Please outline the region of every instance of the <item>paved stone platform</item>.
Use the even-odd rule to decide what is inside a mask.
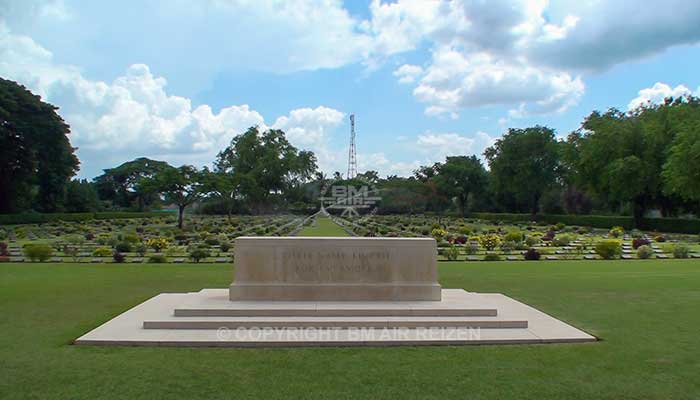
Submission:
[[[205,289],[199,292],[160,294],[118,316],[75,340],[76,345],[186,346],[231,347],[359,346],[428,345],[509,344],[591,342],[596,338],[572,326],[502,294],[471,293],[460,289],[443,289],[441,301],[344,301],[340,302],[318,301],[230,301],[228,289]]]

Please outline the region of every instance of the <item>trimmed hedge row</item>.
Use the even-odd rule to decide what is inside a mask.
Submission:
[[[112,219],[137,218],[145,218],[169,215],[169,212],[159,212],[107,212],[85,213],[53,213],[49,214],[39,213],[0,214],[0,225],[8,225],[25,224],[42,223],[58,221],[83,221],[97,219],[97,220]]]
[[[633,218],[628,216],[575,215],[548,215],[544,214],[535,216],[535,221],[548,224],[563,223],[567,225],[588,226],[596,228],[608,229],[614,226],[620,226],[628,230],[635,228]],[[700,219],[660,218],[648,218],[643,220],[640,229],[664,232],[695,234],[700,233]],[[531,214],[487,213],[472,213],[467,216],[473,218],[492,221],[500,221],[509,223],[518,222],[527,222],[532,220]]]

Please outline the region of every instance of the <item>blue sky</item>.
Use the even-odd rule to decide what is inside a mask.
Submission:
[[[80,177],[92,178],[106,168],[143,155],[179,164],[208,165],[233,136],[252,125],[284,129],[295,146],[316,151],[321,170],[346,172],[349,114],[356,113],[359,170],[374,169],[383,174],[409,175],[418,165],[444,160],[447,155],[479,154],[508,128],[541,124],[553,127],[562,137],[577,127],[588,112],[614,107],[627,110],[630,105],[661,101],[665,96],[697,94],[700,80],[695,72],[700,66],[700,2],[689,0],[648,1],[643,8],[635,1],[468,0],[447,2],[436,1],[251,1],[217,0],[203,1],[163,0],[104,2],[33,0],[0,0],[0,76],[18,81],[53,104],[72,127],[71,139],[82,162]]]

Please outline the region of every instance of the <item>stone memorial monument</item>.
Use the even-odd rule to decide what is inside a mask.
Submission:
[[[251,300],[286,301],[441,301],[441,288],[437,281],[436,251],[435,240],[426,238],[361,238],[241,237],[236,240],[235,267],[235,278],[230,288],[230,300],[235,301]]]
[[[235,279],[228,289],[206,289],[190,293],[163,293],[129,310],[77,339],[75,344],[169,346],[318,346],[478,344],[578,342],[595,341],[594,337],[526,305],[499,294],[484,294],[468,292],[462,289],[442,289],[438,282],[436,241],[428,238],[359,238],[241,237],[236,239],[234,261]]]

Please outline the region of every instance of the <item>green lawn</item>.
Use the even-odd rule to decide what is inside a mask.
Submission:
[[[123,311],[160,292],[181,292],[229,285],[233,273],[229,265],[0,264],[0,399],[54,398],[146,398],[150,399],[199,398],[429,398],[636,399],[696,398],[700,392],[700,310],[700,262],[669,259],[665,261],[466,263],[440,263],[440,275],[443,286],[485,292],[503,292],[603,338],[602,342],[586,344],[441,347],[264,349],[148,348],[71,346],[72,340]]]
[[[315,220],[315,226],[307,226],[303,228],[300,232],[298,236],[341,236],[339,237],[350,236],[343,229],[329,218],[327,217],[317,217]]]

